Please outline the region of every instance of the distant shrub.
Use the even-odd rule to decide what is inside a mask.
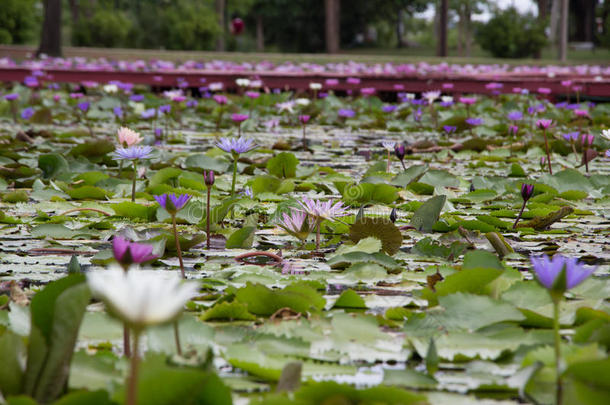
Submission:
[[[117,47],[125,46],[132,24],[130,19],[122,12],[99,9],[89,18],[82,18],[73,26],[72,37],[72,43],[77,46]]]
[[[34,28],[37,23],[38,13],[36,9],[34,0],[2,0],[0,3],[0,44],[23,44],[34,38]]]
[[[494,57],[509,58],[517,58],[532,57],[547,44],[547,38],[545,32],[545,26],[538,21],[532,14],[522,15],[514,8],[508,8],[507,10],[499,11],[484,25],[480,25],[476,33],[476,39],[482,49],[489,51]]]

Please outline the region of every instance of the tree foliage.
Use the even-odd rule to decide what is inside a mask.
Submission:
[[[546,45],[547,39],[544,31],[544,27],[536,18],[531,15],[522,15],[514,8],[510,8],[504,11],[498,11],[486,24],[479,26],[476,35],[477,41],[483,49],[491,52],[494,57],[515,58],[531,57]]]
[[[2,0],[0,7],[0,44],[22,44],[27,42],[34,37],[34,28],[37,24],[39,17],[38,13],[35,7],[36,0]]]

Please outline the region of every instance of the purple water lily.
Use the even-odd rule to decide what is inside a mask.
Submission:
[[[451,134],[455,132],[456,132],[457,128],[456,126],[446,125],[444,127],[443,125],[443,129],[447,134]]]
[[[484,122],[482,118],[468,118],[464,121],[468,124],[472,126],[476,126],[480,125]]]
[[[511,112],[507,114],[507,118],[510,120],[514,121],[521,120],[523,117],[523,113],[519,111],[511,111]]]
[[[121,147],[117,148],[113,154],[113,158],[116,160],[132,160],[143,159],[148,158],[153,149],[151,146],[146,145],[142,146],[131,146],[127,148],[123,148]]]
[[[124,269],[126,271],[131,264],[137,264],[146,262],[154,259],[159,256],[152,254],[154,246],[147,244],[132,242],[120,236],[115,236],[113,239],[113,249],[114,257],[121,265]]]
[[[241,138],[227,138],[223,137],[216,145],[225,152],[233,154],[240,154],[245,153],[252,150],[257,147],[252,139],[240,137]]]
[[[191,196],[187,194],[183,194],[179,195],[166,193],[161,195],[155,195],[154,197],[157,202],[165,209],[171,214],[172,212],[176,213],[182,209],[186,204],[190,200]]]
[[[354,110],[348,109],[339,109],[338,112],[338,116],[342,118],[353,118],[356,114]]]
[[[588,269],[575,258],[570,258],[557,254],[550,258],[547,256],[533,257],[530,259],[537,279],[545,288],[549,289],[557,288],[562,292],[575,287],[581,283],[587,278],[592,275],[595,269]],[[555,286],[562,271],[565,271],[565,286]]]
[[[29,120],[34,114],[34,109],[31,107],[27,107],[21,111],[21,118],[24,120]]]

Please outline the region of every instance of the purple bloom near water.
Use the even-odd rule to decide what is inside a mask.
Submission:
[[[521,195],[524,201],[528,201],[531,197],[533,194],[534,189],[534,185],[523,183],[521,187]]]
[[[123,117],[123,111],[121,107],[119,106],[115,107],[114,106],[113,111],[114,114],[117,118],[122,119]]]
[[[455,126],[445,125],[444,127],[443,125],[443,130],[448,134],[450,134],[456,131],[457,129],[457,127]]]
[[[90,102],[86,101],[84,102],[78,103],[77,106],[81,111],[85,113],[89,110],[90,106]]]
[[[19,94],[17,93],[9,93],[11,94],[7,94],[4,96],[5,100],[9,101],[13,101],[18,99],[19,98]]]
[[[34,114],[34,109],[31,107],[27,107],[21,111],[21,118],[25,120],[29,120]]]
[[[251,139],[241,137],[239,138],[226,138],[222,137],[216,145],[225,152],[235,154],[240,154],[248,152],[256,147],[253,140]]]
[[[169,104],[165,105],[163,105],[159,107],[159,112],[165,114],[170,113],[171,111],[171,105]]]
[[[385,113],[390,113],[396,110],[396,106],[394,105],[385,105],[382,107],[382,111]]]
[[[143,159],[149,156],[153,149],[151,146],[146,145],[142,146],[131,146],[127,148],[117,148],[113,154],[113,159],[118,160],[130,160]]]
[[[240,123],[247,120],[249,117],[249,115],[245,114],[232,114],[231,118],[233,122],[238,123]]]
[[[228,99],[226,96],[222,95],[214,95],[213,98],[216,103],[220,105],[224,105],[228,103]]]
[[[579,132],[571,132],[563,134],[563,137],[566,141],[573,142],[577,141],[580,134]]]
[[[149,119],[155,117],[156,113],[156,109],[152,108],[150,109],[144,110],[141,114],[141,118],[144,119]]]
[[[113,251],[115,259],[121,264],[128,266],[134,263],[143,263],[159,257],[153,254],[153,246],[148,244],[132,242],[120,236],[115,236],[113,239]]]
[[[511,112],[507,114],[507,118],[514,121],[521,120],[523,117],[523,113],[519,111],[511,111]]]
[[[483,119],[481,118],[469,118],[465,120],[466,123],[473,126],[477,126],[482,124],[483,123]]]
[[[186,102],[186,107],[193,108],[197,107],[198,103],[196,100],[190,100]]]
[[[36,77],[32,76],[29,76],[24,79],[24,84],[28,87],[32,88],[33,87],[38,87],[39,85],[39,83]]]
[[[144,96],[140,94],[135,94],[130,96],[130,100],[136,102],[140,102],[144,100]]]
[[[186,204],[190,200],[191,196],[187,194],[183,194],[179,195],[166,193],[161,195],[155,195],[154,197],[157,202],[165,209],[171,214],[180,211]]]
[[[342,118],[351,118],[355,116],[356,114],[354,110],[348,109],[339,109],[338,112],[338,116]]]
[[[547,256],[535,257],[530,258],[537,279],[546,289],[552,289],[560,273],[565,269],[565,274],[566,282],[565,289],[570,289],[578,285],[591,275],[595,269],[588,269],[575,258],[571,258],[556,254],[551,259]]]
[[[547,129],[552,125],[553,121],[550,119],[541,119],[536,122],[536,126],[541,129]]]

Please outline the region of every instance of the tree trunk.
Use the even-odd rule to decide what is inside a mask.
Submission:
[[[560,0],[561,4],[560,15],[560,32],[558,44],[558,57],[561,62],[565,62],[567,59],[568,28],[568,18],[569,4],[569,0]]]
[[[557,43],[558,37],[558,31],[560,16],[560,7],[562,0],[553,0],[551,8],[550,34],[549,37],[550,42],[554,45]]]
[[[472,45],[473,39],[472,41],[471,16],[472,12],[470,4],[465,4],[465,21],[464,33],[465,45],[466,57],[471,57]]]
[[[327,53],[337,53],[340,48],[340,0],[325,0],[325,29],[326,49]]]
[[[61,0],[44,0],[44,15],[43,26],[41,32],[41,38],[40,45],[36,53],[37,56],[44,54],[49,56],[58,57],[62,55],[61,46]]]
[[[216,51],[220,52],[225,51],[225,33],[226,29],[225,14],[225,0],[215,0],[215,9],[216,11],[218,24],[220,28],[220,33],[217,39],[216,44]]]
[[[548,16],[548,0],[537,0],[538,14],[538,21],[541,23],[545,23],[546,20]],[[537,50],[534,56],[535,59],[541,59],[541,50]]]
[[[404,25],[404,10],[400,9],[398,10],[397,11],[396,30],[397,42],[397,48],[401,48],[403,47]]]
[[[258,15],[256,18],[256,48],[258,52],[263,52],[264,50],[264,32],[263,19],[262,15]]]
[[[448,22],[448,0],[441,0],[440,5],[440,9],[438,15],[438,37],[439,39],[437,47],[437,56],[445,57],[448,56],[447,32]]]
[[[79,19],[79,8],[77,0],[69,0],[69,4],[73,23],[77,23]]]

